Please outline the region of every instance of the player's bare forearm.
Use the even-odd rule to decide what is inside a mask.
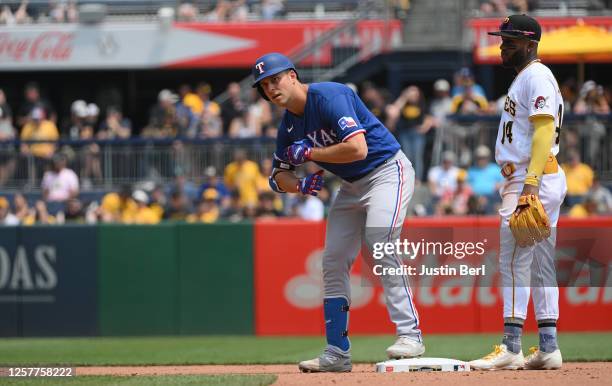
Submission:
[[[279,187],[285,192],[290,193],[298,193],[297,187],[300,180],[291,172],[286,171],[282,171],[276,174],[275,174],[274,178]]]
[[[344,142],[321,148],[312,148],[312,152],[310,156],[310,160],[330,163],[349,163],[365,159],[368,153],[368,149],[364,134],[358,134]]]

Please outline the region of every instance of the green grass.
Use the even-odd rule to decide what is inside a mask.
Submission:
[[[145,386],[166,385],[170,386],[189,385],[225,385],[248,386],[266,386],[271,384],[276,380],[276,376],[272,375],[209,375],[202,376],[192,375],[174,375],[172,376],[140,376],[136,377],[122,376],[81,376],[69,378],[2,378],[2,385],[22,385],[26,384],[33,385],[55,385],[59,384],[86,385],[100,385]]]
[[[244,364],[294,363],[318,355],[324,346],[324,337],[279,337],[225,336],[195,336],[191,337],[133,337],[111,338],[12,338],[0,339],[0,365],[68,365],[72,366],[113,365]],[[425,343],[427,347],[426,356],[435,357],[445,357],[467,360],[479,357],[491,351],[492,345],[499,342],[501,334],[484,334],[480,335],[425,335]],[[612,361],[612,333],[564,333],[559,339],[565,361]],[[384,360],[384,349],[394,341],[393,336],[357,336],[351,338],[353,361],[370,363]],[[537,343],[537,335],[529,334],[523,338],[524,351]]]

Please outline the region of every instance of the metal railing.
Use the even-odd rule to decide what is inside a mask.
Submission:
[[[68,161],[67,166],[79,175],[82,190],[110,190],[125,184],[135,184],[141,182],[151,182],[164,185],[173,182],[178,175],[190,181],[199,182],[203,179],[206,168],[212,166],[216,168],[217,174],[222,175],[224,167],[233,160],[235,151],[239,149],[246,151],[247,158],[259,162],[271,156],[275,148],[275,140],[268,138],[256,138],[248,140],[233,140],[225,139],[209,140],[177,139],[147,140],[135,138],[130,140],[114,141],[61,141],[57,143],[57,151],[65,155]],[[5,142],[0,144],[0,190],[6,191],[39,192],[43,173],[53,164],[51,160],[18,153],[20,142]]]
[[[560,132],[560,149],[558,157],[559,162],[565,162],[567,151],[571,148],[577,149],[583,162],[591,166],[598,175],[602,181],[612,182],[612,143],[610,139],[612,135],[612,115],[568,115],[563,117],[563,123]],[[493,153],[497,136],[500,116],[450,116],[445,124],[436,131],[436,138],[434,142],[433,164],[439,164],[442,151],[450,150],[456,153],[459,162],[465,165],[471,163],[473,150],[479,145],[487,145]]]
[[[150,139],[134,138],[129,140],[101,141],[58,141],[56,150],[67,156],[69,168],[73,169],[79,176],[83,190],[110,190],[127,183],[152,182],[158,184],[169,184],[179,175],[196,183],[202,180],[207,167],[214,166],[218,175],[222,175],[225,166],[233,160],[235,151],[239,149],[245,150],[249,159],[259,162],[270,157],[275,149],[275,140],[271,138],[231,139],[224,138],[203,140],[185,139]],[[612,116],[570,116],[564,117],[558,160],[564,162],[569,148],[576,148],[580,154],[583,162],[591,166],[605,184],[612,183]],[[473,152],[478,145],[486,145],[493,151],[497,135],[499,116],[451,116],[444,125],[436,129],[431,164],[439,164],[443,150],[455,151],[460,166],[469,166],[473,161]],[[43,172],[52,161],[20,153],[20,141],[0,143],[0,191],[39,192]]]

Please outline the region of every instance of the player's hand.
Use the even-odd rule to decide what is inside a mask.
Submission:
[[[534,195],[538,196],[539,192],[539,187],[537,186],[532,185],[528,184],[524,184],[523,189],[521,193],[521,196],[530,195]]]
[[[317,196],[319,191],[322,189],[323,181],[323,176],[324,170],[319,170],[318,172],[309,175],[299,180],[297,186],[297,190],[304,195],[308,195]]]
[[[304,139],[294,143],[286,148],[284,156],[288,161],[291,165],[297,166],[302,164],[310,160],[310,156],[312,151],[313,144],[308,139]]]

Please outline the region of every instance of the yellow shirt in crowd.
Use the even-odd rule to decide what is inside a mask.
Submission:
[[[23,140],[46,140],[55,141],[59,139],[59,133],[57,127],[52,121],[47,120],[43,120],[37,125],[31,121],[28,122],[23,126],[20,138]],[[35,144],[30,144],[29,147],[32,154],[37,157],[49,158],[52,157],[55,151],[55,143],[37,143]]]
[[[260,174],[258,165],[254,161],[246,160],[241,163],[232,162],[225,167],[224,178],[224,182],[229,189],[238,189],[240,196],[240,203],[244,206],[256,205],[258,201],[258,181]]]
[[[111,217],[113,221],[124,221],[133,218],[138,209],[136,202],[130,198],[122,200],[119,194],[114,192],[112,192],[105,195],[102,200],[101,207],[103,215]]]
[[[567,195],[585,195],[591,187],[593,183],[594,173],[589,165],[582,163],[577,164],[574,168],[567,164],[563,164],[562,167],[566,175],[567,183]]]
[[[203,223],[213,223],[217,221],[219,217],[219,210],[216,206],[209,211],[198,215],[197,213],[188,215],[186,219],[188,223],[202,222]]]

